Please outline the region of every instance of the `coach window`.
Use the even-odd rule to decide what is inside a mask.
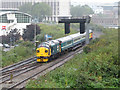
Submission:
[[[0,23],[2,23],[2,17],[0,15]]]
[[[67,44],[71,44],[71,41],[68,41]]]

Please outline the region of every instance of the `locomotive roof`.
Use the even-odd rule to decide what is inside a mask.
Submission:
[[[49,45],[54,45],[60,43],[56,40],[52,40],[45,42]]]

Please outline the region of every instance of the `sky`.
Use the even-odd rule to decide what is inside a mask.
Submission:
[[[95,3],[93,2],[97,3],[95,2],[100,3],[111,3],[120,1],[120,0],[71,0],[71,2],[80,2],[91,3]]]
[[[93,8],[97,6],[108,5],[113,5],[113,3],[118,2],[120,1],[120,0],[71,0],[71,4],[76,6],[77,5],[85,5],[86,4]]]

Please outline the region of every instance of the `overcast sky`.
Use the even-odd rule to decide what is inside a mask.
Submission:
[[[101,3],[111,3],[120,1],[120,0],[71,0],[71,2],[79,2],[92,3],[96,2]]]

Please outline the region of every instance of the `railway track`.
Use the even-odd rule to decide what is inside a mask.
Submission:
[[[30,64],[30,65],[26,67],[26,66],[22,68],[20,68],[17,70],[11,71],[11,73],[8,73],[4,75],[1,76],[3,77],[0,77],[0,84],[8,81],[11,80],[11,74],[13,79],[14,78],[24,73],[29,72],[29,71],[34,69],[40,66],[39,64],[35,63],[32,64]]]
[[[5,90],[4,88],[6,88],[6,90],[12,90],[15,88],[19,88],[20,89],[25,87],[25,81],[26,83],[29,79],[34,78],[40,75],[43,75],[50,71],[55,69],[55,68],[59,67],[69,60],[70,59],[77,53],[81,53],[83,48],[84,47],[80,48],[75,51],[73,51],[60,57],[60,58],[53,61],[49,63],[44,64],[44,65],[40,63],[36,64],[35,64],[34,60],[35,62],[35,57],[31,58],[28,59],[20,62],[16,64],[9,66],[5,68],[0,71],[0,74],[4,74],[3,75],[0,79],[0,81],[2,80],[3,89]],[[14,77],[12,81],[14,82],[10,84],[9,85],[5,83],[5,81],[10,80],[10,73],[13,73],[13,77]],[[94,39],[99,36],[97,34]],[[30,66],[30,63],[34,63],[32,64]],[[7,79],[2,79],[5,78]]]
[[[4,68],[1,70],[0,69],[0,74],[3,74],[4,73],[15,69],[27,64],[33,62],[35,58],[35,55],[34,57],[27,59],[23,61],[17,63]]]
[[[31,70],[27,70],[30,71],[26,73],[26,71],[22,71],[23,76],[24,76],[26,75],[27,76],[23,78],[25,79],[19,81],[19,79],[17,83],[11,84],[8,88],[7,86],[7,90],[12,90],[14,88],[23,88],[24,86],[23,87],[21,86],[20,85],[30,79],[38,75],[43,73],[44,72],[49,71],[50,68],[54,69],[62,65],[75,55],[77,53],[81,51],[82,51],[83,47],[79,49],[78,49],[75,51],[73,51],[69,53],[64,55],[57,59],[52,61],[52,62],[44,64],[45,65],[41,65],[39,62],[37,67],[37,65],[33,67],[30,67],[33,69],[27,68]],[[16,79],[13,79],[13,81],[16,81]],[[20,77],[19,78],[23,77],[22,76]]]
[[[0,73],[1,73],[2,76],[0,78],[0,84],[7,81],[11,79],[11,75],[12,77],[13,78],[22,74],[29,71],[38,67],[38,66],[35,60],[35,57],[30,58],[28,59],[15,64],[12,66],[13,65],[3,68]]]

